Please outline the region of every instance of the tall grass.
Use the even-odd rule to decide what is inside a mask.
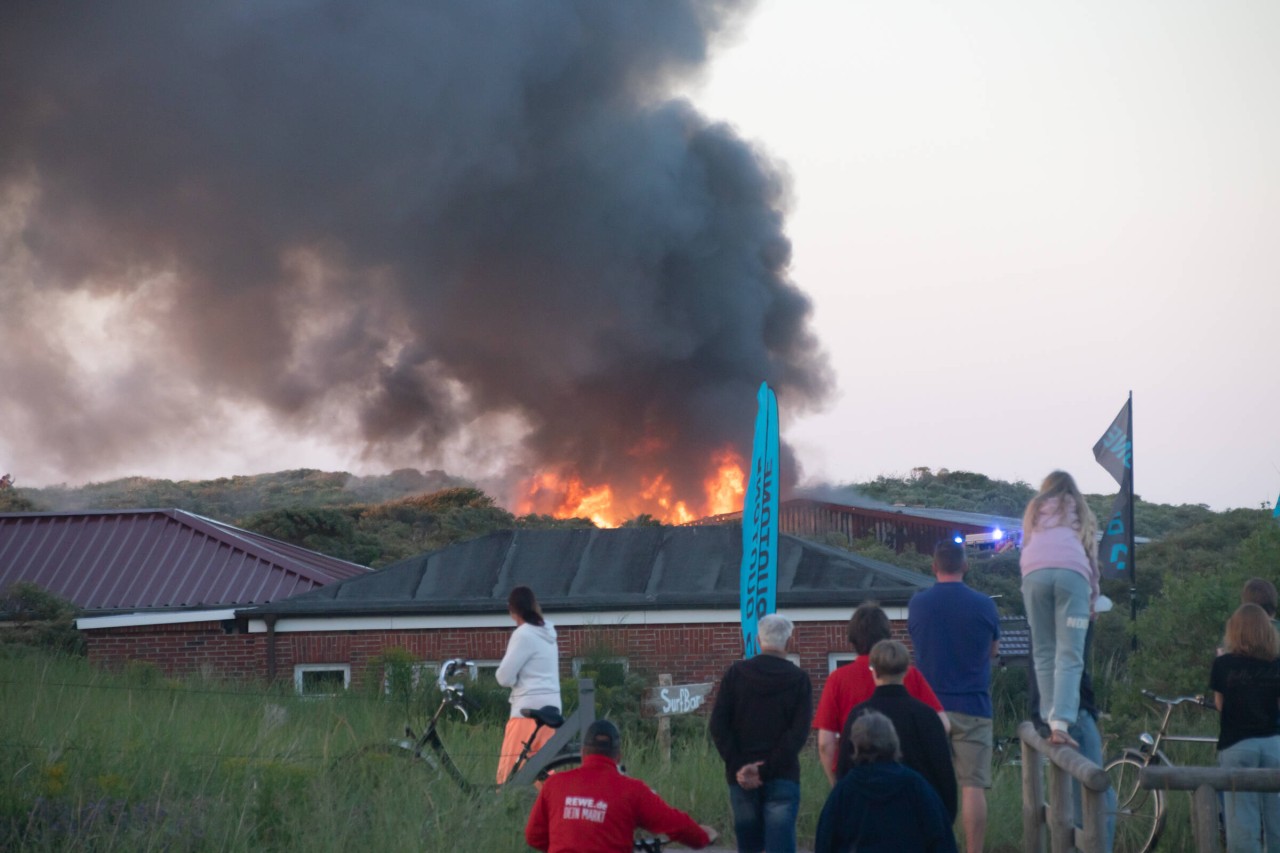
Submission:
[[[114,675],[94,669],[82,659],[8,649],[0,655],[0,850],[164,851],[393,849],[523,851],[522,830],[534,792],[529,790],[467,795],[423,765],[361,751],[362,747],[386,742],[405,725],[405,706],[366,694],[307,700],[284,690],[200,680],[172,681],[145,665]],[[720,831],[725,846],[732,846],[732,828],[722,764],[698,719],[680,719],[671,764],[665,765],[649,724],[627,726],[625,765],[673,804]],[[1021,849],[1020,766],[1005,762],[998,768],[989,798],[988,849],[999,852]],[[479,783],[491,780],[502,732],[497,721],[449,724],[443,735],[451,753],[467,777]],[[810,844],[828,787],[812,749],[802,755],[802,799],[798,829],[802,846]],[[1184,798],[1173,795],[1175,808],[1161,850],[1191,850]]]

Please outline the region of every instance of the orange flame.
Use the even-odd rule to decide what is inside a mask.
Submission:
[[[717,466],[716,475],[706,481],[708,515],[719,515],[742,510],[746,487],[746,479],[742,458],[730,448],[726,448],[716,455],[715,460]]]
[[[701,501],[691,501],[685,496],[677,496],[666,471],[660,471],[642,480],[638,487],[629,490],[619,483],[586,484],[570,467],[542,470],[522,484],[517,504],[518,514],[543,513],[558,518],[588,518],[599,527],[615,527],[629,519],[647,515],[665,524],[684,524],[704,516],[740,511],[745,491],[745,477],[742,458],[731,448],[726,448],[713,455],[709,465],[710,471],[703,484],[704,494]]]

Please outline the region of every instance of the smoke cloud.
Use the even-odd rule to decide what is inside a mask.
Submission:
[[[747,452],[759,381],[775,386],[785,415],[821,404],[831,384],[826,360],[809,327],[810,303],[788,277],[788,181],[764,154],[669,93],[705,65],[712,42],[733,28],[743,5],[725,2],[305,2],[294,0],[86,3],[6,2],[0,10],[0,307],[4,321],[0,426],[11,452],[36,454],[53,470],[97,470],[193,443],[243,408],[265,411],[275,428],[357,442],[371,459],[438,460],[444,447],[501,457],[511,481],[548,466],[575,471],[586,481],[640,482],[644,472],[663,468],[677,494],[699,490],[712,453],[727,445]]]

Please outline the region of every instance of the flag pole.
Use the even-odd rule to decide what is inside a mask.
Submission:
[[[1131,455],[1129,471],[1129,499],[1127,524],[1128,532],[1130,582],[1131,626],[1136,626],[1137,606],[1136,561],[1136,536],[1134,524],[1134,506],[1135,500],[1133,460]],[[1129,396],[1129,414],[1128,435],[1131,447],[1133,446],[1133,393],[1130,389]],[[1132,637],[1132,650],[1137,651],[1137,635],[1135,630]]]

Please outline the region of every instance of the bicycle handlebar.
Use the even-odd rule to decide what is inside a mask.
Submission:
[[[447,660],[441,665],[437,679],[437,686],[442,693],[449,693],[460,688],[460,685],[452,685],[447,682],[462,670],[470,671],[475,663],[464,659],[458,658]]]
[[[1212,707],[1204,695],[1184,696],[1169,698],[1159,696],[1152,691],[1143,689],[1141,692],[1143,696],[1160,704],[1171,706],[1175,706],[1187,703],[1192,703],[1206,707]]]

